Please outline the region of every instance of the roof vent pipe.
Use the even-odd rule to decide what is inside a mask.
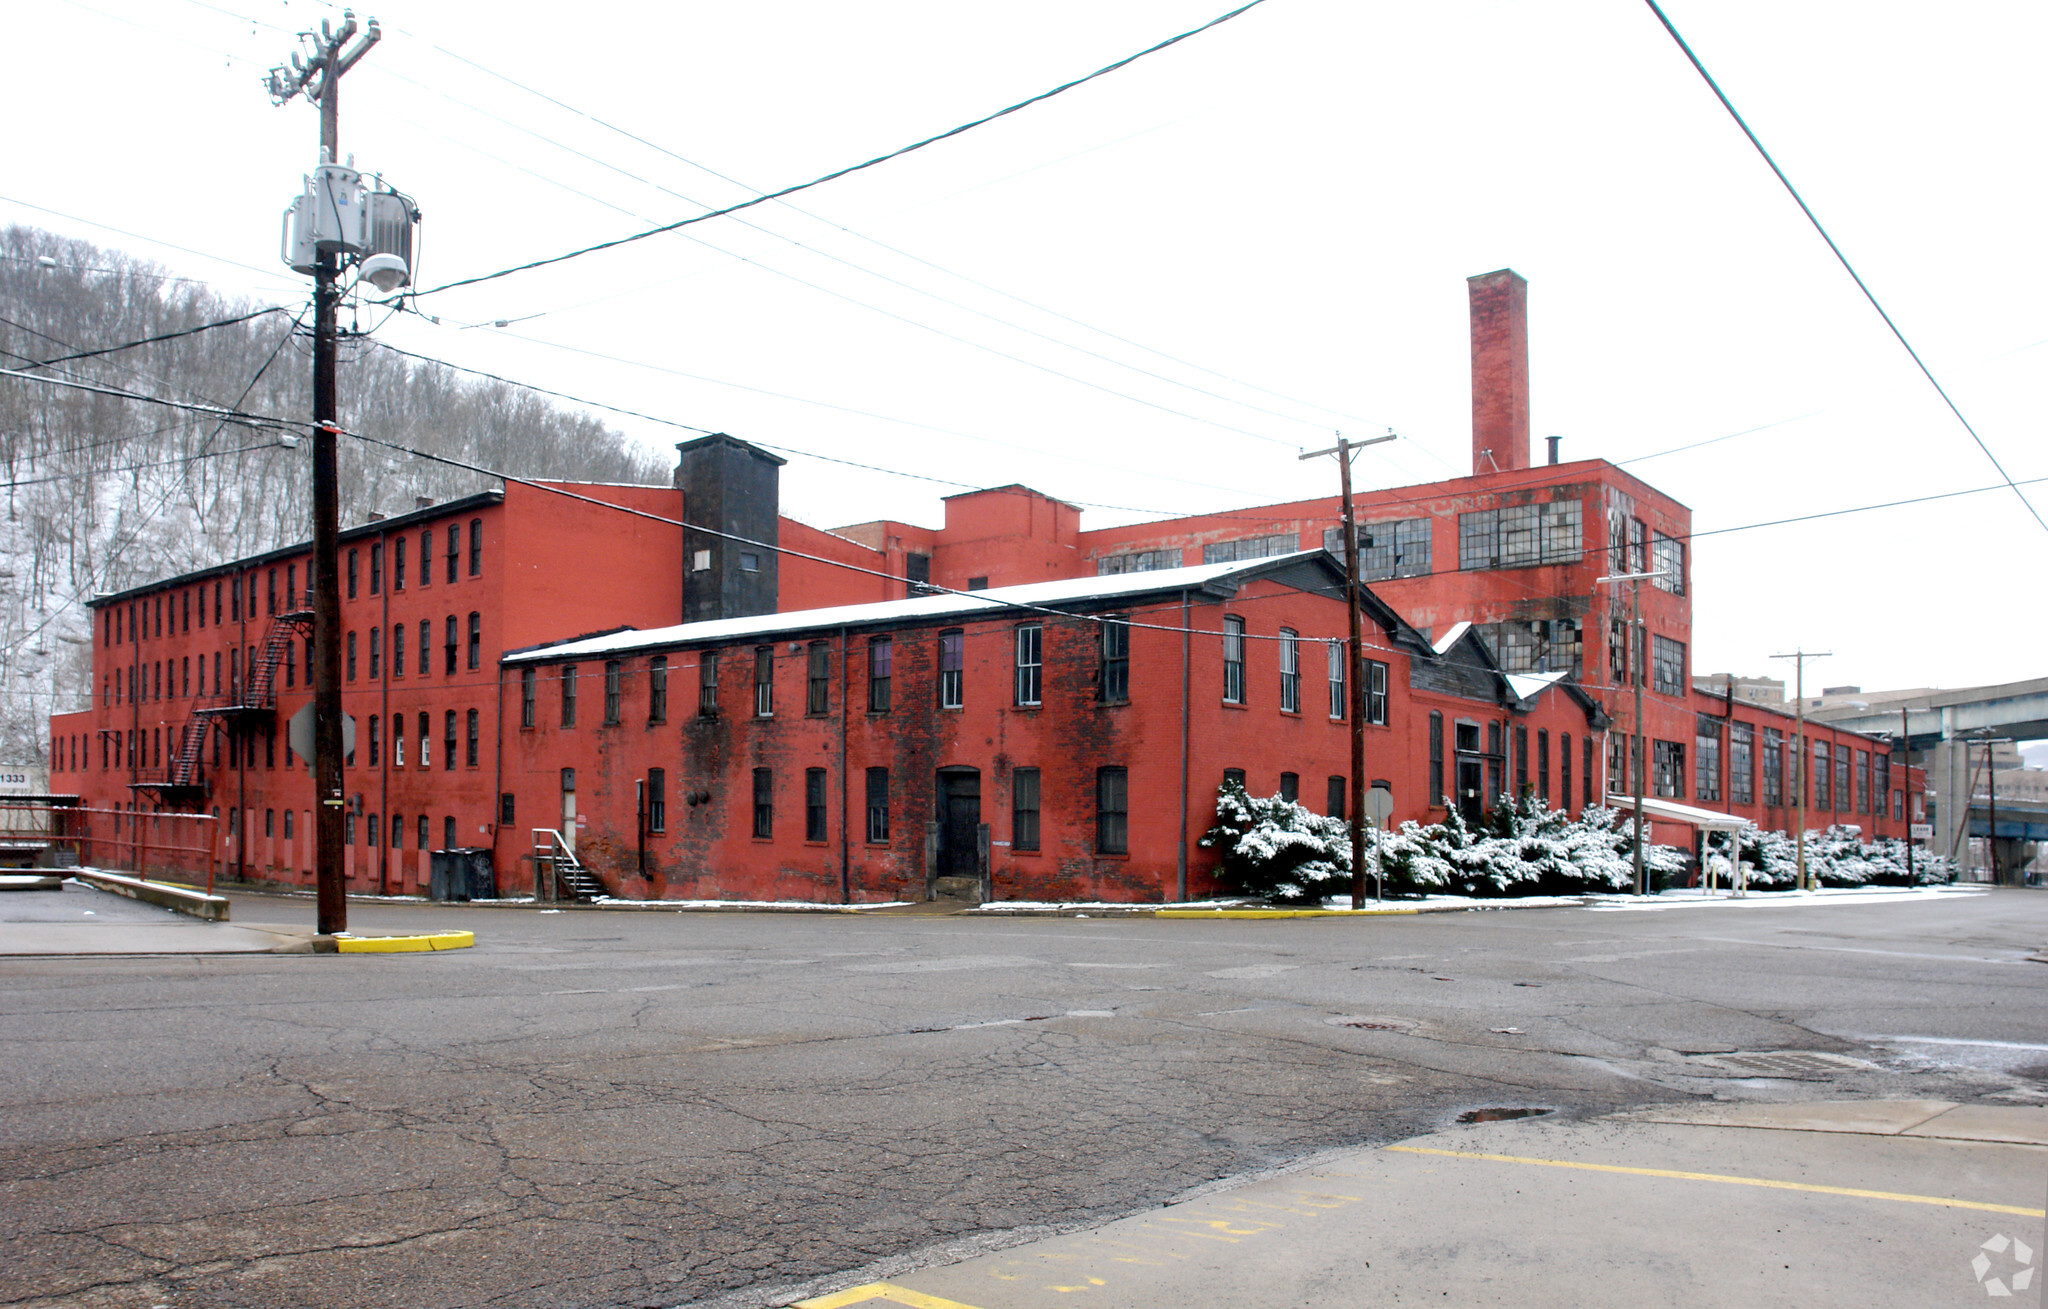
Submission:
[[[1546,438],[1548,443],[1548,464],[1555,465],[1559,463],[1559,448],[1562,437],[1558,435],[1551,435]]]

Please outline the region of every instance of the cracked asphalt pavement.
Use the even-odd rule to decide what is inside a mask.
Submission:
[[[781,1304],[852,1270],[906,1266],[1128,1215],[1221,1179],[1284,1166],[1332,1148],[1412,1137],[1474,1108],[1544,1106],[1572,1116],[1685,1099],[1919,1098],[2048,1103],[2048,966],[2028,960],[2048,939],[2048,894],[2004,891],[1891,904],[1601,911],[1573,908],[1371,919],[1254,921],[588,912],[354,904],[350,927],[366,933],[473,928],[477,948],[443,954],[4,959],[0,970],[0,1303],[9,1306],[641,1306]],[[1774,1049],[1837,1055],[1778,1077],[1715,1056]],[[235,921],[309,921],[307,901],[241,896]]]

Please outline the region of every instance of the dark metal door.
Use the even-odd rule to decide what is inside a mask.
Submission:
[[[942,829],[937,876],[977,876],[979,872],[977,837],[980,821],[980,776],[977,769],[948,769],[939,774],[940,821]]]
[[[1457,765],[1458,806],[1461,814],[1469,822],[1478,822],[1483,815],[1482,766],[1479,760],[1460,758]]]

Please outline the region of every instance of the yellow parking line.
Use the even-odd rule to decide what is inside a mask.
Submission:
[[[1705,1173],[1609,1165],[1560,1160],[1401,1146],[1384,1147],[1390,1151],[1631,1175],[1701,1181],[1968,1209],[2040,1218],[2048,1215],[2043,1209],[1901,1193]]]
[[[880,1303],[896,1304],[911,1309],[975,1309],[963,1303],[929,1295],[887,1283],[878,1282],[850,1288],[822,1297],[799,1301],[791,1309],[839,1309],[843,1306]]]

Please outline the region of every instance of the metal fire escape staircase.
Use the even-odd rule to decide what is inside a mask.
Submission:
[[[196,702],[176,736],[175,747],[165,767],[130,783],[132,789],[155,791],[164,804],[197,803],[204,795],[203,759],[206,743],[215,727],[231,731],[250,721],[276,713],[276,669],[293,654],[297,637],[310,633],[312,615],[309,595],[301,606],[275,616],[250,666],[244,670],[239,683]]]
[[[580,862],[559,831],[552,829],[532,829],[535,868],[541,871],[547,899],[565,898],[575,903],[591,903],[611,893],[595,874]]]

